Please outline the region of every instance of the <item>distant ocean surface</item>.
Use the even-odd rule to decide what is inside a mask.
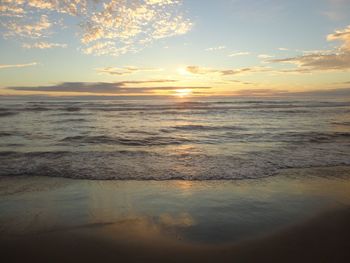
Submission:
[[[350,165],[350,101],[321,100],[239,99],[183,100],[72,100],[65,99],[44,101],[0,100],[0,176],[26,175],[31,176],[50,176],[89,179],[111,179],[164,180],[177,179],[196,180],[245,179],[265,177],[276,174],[280,169],[328,166]]]

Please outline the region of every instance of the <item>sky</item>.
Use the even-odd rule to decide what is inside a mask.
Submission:
[[[0,0],[0,95],[44,95],[55,96],[98,95],[119,96],[146,95],[203,96],[275,96],[293,94],[350,94],[350,0],[132,0]]]

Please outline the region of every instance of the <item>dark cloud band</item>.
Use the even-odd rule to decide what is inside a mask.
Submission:
[[[163,83],[176,82],[173,80],[153,80],[151,81],[127,81],[111,83],[101,82],[96,83],[82,82],[66,82],[55,85],[47,86],[16,87],[7,87],[7,89],[19,91],[58,92],[82,93],[119,94],[132,94],[151,93],[157,91],[174,91],[180,89],[189,89],[196,90],[211,89],[211,87],[187,86],[172,86],[140,87],[136,85],[156,83]]]

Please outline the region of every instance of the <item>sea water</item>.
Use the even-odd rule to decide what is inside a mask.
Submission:
[[[242,98],[182,99],[107,99],[65,98],[37,99],[0,99],[0,176],[35,175],[88,179],[153,180],[166,180],[175,179],[194,180],[247,179],[271,176],[286,168],[324,167],[350,165],[350,102],[346,100],[308,99],[246,99]]]

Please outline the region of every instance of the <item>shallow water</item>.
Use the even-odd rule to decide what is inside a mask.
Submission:
[[[276,174],[282,169],[325,166],[350,165],[350,102],[345,101],[315,100],[264,100],[218,99],[189,101],[183,100],[80,100],[67,100],[28,101],[2,100],[0,110],[0,176],[25,175],[34,175],[97,179],[116,179],[161,180],[174,179],[197,180],[260,178]]]

